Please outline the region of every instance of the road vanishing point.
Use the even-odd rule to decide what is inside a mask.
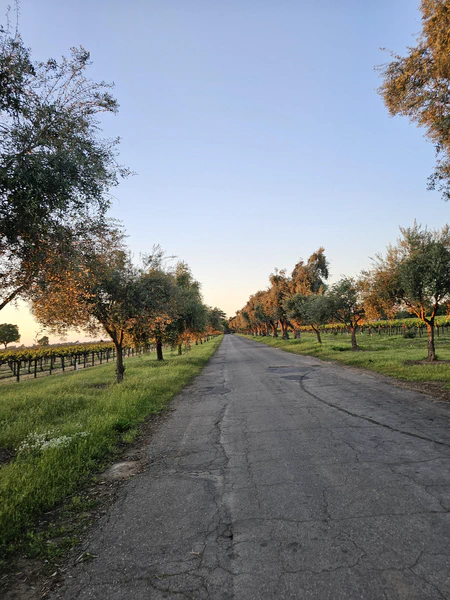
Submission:
[[[379,376],[311,358],[288,353],[237,336],[227,335],[207,367],[172,403],[173,412],[161,425],[149,445],[147,469],[123,485],[117,501],[92,530],[82,549],[96,558],[76,565],[53,597],[68,600],[184,600],[247,600],[254,599],[345,600],[450,599],[450,405],[396,386]]]

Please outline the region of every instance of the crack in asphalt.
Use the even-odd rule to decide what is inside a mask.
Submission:
[[[449,510],[445,505],[446,484],[431,483],[427,465],[435,475],[450,462],[448,443],[389,424],[378,418],[359,414],[308,390],[307,383],[315,368],[281,365],[271,369],[270,378],[266,377],[267,364],[279,351],[261,352],[230,336],[205,371],[184,393],[173,418],[174,425],[159,436],[146,473],[129,482],[113,512],[103,519],[97,530],[97,540],[109,539],[109,548],[116,557],[110,561],[107,551],[95,561],[78,566],[79,572],[67,600],[98,598],[114,585],[132,598],[134,589],[147,590],[145,596],[160,599],[174,597],[199,600],[242,600],[292,598],[325,599],[341,585],[348,585],[348,598],[352,598],[352,576],[368,582],[373,571],[377,588],[355,592],[363,600],[422,597],[450,598],[450,591],[444,579],[448,558],[443,540],[450,529]],[[142,508],[135,500],[137,492],[149,507],[146,518],[158,517],[156,522],[142,520],[140,527],[148,528],[151,544],[141,534],[142,551],[126,541],[129,556],[125,556],[110,530],[125,539],[133,521],[123,526],[123,516],[132,502],[137,515]],[[371,401],[370,411],[382,410],[398,419],[398,409],[371,398],[372,389],[368,386],[354,402]],[[154,496],[158,500],[161,517],[151,508]],[[419,417],[408,413],[409,422],[417,425]],[[193,521],[190,529],[183,526],[185,515]],[[169,502],[173,502],[179,514],[174,516]],[[403,436],[385,434],[378,427]],[[435,449],[416,440],[439,445]],[[292,384],[299,382],[301,397]],[[172,519],[170,529],[165,520]]]
[[[301,388],[304,392],[318,401],[326,405],[350,416],[361,419],[374,425],[377,425],[391,431],[415,438],[430,442],[450,448],[450,443],[448,443],[432,439],[432,438],[411,432],[405,431],[369,417],[358,414],[343,408],[337,404],[327,401],[308,390],[304,384],[304,376],[301,376],[300,383]]]

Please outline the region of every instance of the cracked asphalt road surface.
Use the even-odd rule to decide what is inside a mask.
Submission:
[[[228,334],[204,372],[173,401],[175,410],[155,435],[149,448],[149,468],[125,484],[119,500],[87,539],[84,550],[96,556],[95,560],[77,565],[54,597],[68,600],[171,599],[299,599],[304,600],[435,599],[450,598],[450,406],[411,391],[395,387],[379,377],[306,357],[297,356]]]

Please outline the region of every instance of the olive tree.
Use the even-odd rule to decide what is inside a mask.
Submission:
[[[415,46],[408,48],[408,54],[403,57],[392,53],[392,61],[380,67],[383,81],[379,91],[391,116],[398,115],[405,116],[425,130],[425,135],[434,143],[437,153],[437,164],[434,172],[429,179],[429,189],[440,189],[446,200],[450,199],[450,38],[450,0],[421,0],[420,5],[422,16],[422,30]]]
[[[349,277],[344,277],[332,286],[327,292],[327,296],[330,316],[330,320],[335,320],[344,324],[350,329],[352,350],[356,351],[358,348],[356,337],[356,332],[359,324],[365,315],[362,293],[362,287],[360,282],[353,278]]]
[[[373,269],[366,274],[368,302],[379,310],[405,308],[420,319],[426,325],[428,333],[428,361],[437,360],[434,340],[435,318],[439,307],[450,301],[450,229],[447,224],[442,230],[427,230],[416,223],[410,228],[400,228],[401,234],[396,245],[389,245],[385,256],[379,255],[375,258]]]
[[[321,335],[321,328],[330,320],[331,312],[330,300],[329,297],[321,294],[306,295],[300,294],[294,294],[286,301],[286,306],[290,319],[304,324],[310,326],[315,333],[319,344],[322,344]]]
[[[279,322],[283,339],[289,339],[288,328],[290,324],[288,316],[285,307],[285,301],[289,295],[291,282],[284,269],[280,270],[276,269],[270,276],[270,286],[264,298],[264,310],[268,315],[273,324],[273,333],[274,337],[278,337],[277,326]]]
[[[25,46],[19,33],[8,25],[0,28],[0,309],[17,297],[25,294],[33,280],[37,279],[45,266],[47,255],[68,236],[77,235],[85,226],[103,218],[110,202],[108,190],[117,184],[120,177],[127,175],[128,171],[117,163],[116,151],[118,140],[102,139],[99,133],[98,115],[102,113],[117,113],[118,105],[111,93],[111,85],[90,80],[85,73],[91,63],[89,52],[82,48],[71,48],[71,56],[60,60],[32,61],[30,50]]]
[[[155,268],[137,267],[132,263],[131,258],[123,242],[123,235],[119,229],[111,229],[104,232],[103,237],[93,238],[88,246],[84,245],[78,249],[77,260],[72,261],[70,270],[63,272],[56,268],[50,278],[36,282],[32,290],[32,307],[34,315],[46,328],[62,333],[71,328],[82,330],[95,334],[103,330],[109,335],[116,349],[116,381],[121,382],[124,376],[123,351],[125,343],[143,344],[149,342],[150,334],[158,323],[165,322],[167,312],[172,296],[172,286],[168,280],[167,274]]]
[[[306,263],[302,260],[298,261],[291,274],[292,288],[293,293],[300,293],[304,295],[316,294],[320,294],[324,292],[326,288],[326,281],[329,276],[329,265],[328,260],[325,255],[325,249],[321,247],[309,257]]]
[[[322,324],[322,317],[319,313],[325,308],[326,301],[322,300],[306,300],[311,296],[322,296],[326,289],[326,281],[329,276],[329,264],[325,254],[325,249],[321,247],[309,257],[306,263],[302,260],[298,261],[292,272],[291,279],[291,286],[292,294],[287,300],[287,306],[289,306],[290,319],[295,329],[295,337],[299,339],[300,333],[299,326],[303,324],[311,325],[318,337],[319,343],[321,343],[319,329]]]

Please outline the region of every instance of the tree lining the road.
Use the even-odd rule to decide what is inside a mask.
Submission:
[[[425,135],[435,145],[437,162],[434,172],[429,179],[429,189],[438,189],[446,200],[450,200],[450,99],[449,95],[450,83],[450,0],[421,0],[420,5],[422,16],[422,30],[417,40],[416,46],[408,47],[408,54],[403,57],[391,52],[392,61],[379,67],[383,80],[379,91],[391,116],[399,115],[408,117],[409,120],[425,130]]]
[[[101,138],[98,117],[103,113],[118,114],[118,102],[111,94],[112,84],[93,81],[86,74],[91,64],[89,52],[81,47],[71,49],[71,55],[58,61],[52,58],[45,61],[32,61],[30,49],[26,47],[18,30],[9,23],[0,27],[0,309],[20,296],[26,298],[30,283],[39,278],[45,269],[48,255],[55,253],[69,261],[71,245],[65,242],[69,239],[81,239],[103,223],[110,202],[109,189],[117,185],[121,177],[125,177],[131,172],[117,162],[117,147],[119,140]]]
[[[428,361],[436,361],[435,338],[435,321],[439,308],[448,304],[450,289],[450,229],[447,224],[442,230],[433,230],[423,229],[416,223],[412,228],[400,228],[402,236],[397,240],[397,244],[388,246],[386,256],[378,255],[375,259],[373,269],[366,274],[366,304],[370,304],[375,313],[389,312],[399,306],[403,306],[423,322],[428,331]]]
[[[377,319],[392,319],[397,315],[406,313],[416,317],[427,330],[427,361],[436,361],[435,336],[438,315],[450,307],[450,232],[448,224],[440,230],[431,231],[416,223],[411,228],[400,228],[401,236],[395,245],[389,246],[385,257],[378,255],[373,262],[372,269],[363,272],[357,277],[343,277],[332,286],[327,286],[329,271],[323,247],[313,254],[307,262],[299,261],[289,279],[285,270],[276,272],[278,279],[271,275],[268,289],[253,294],[245,305],[229,321],[230,329],[260,336],[278,336],[278,328],[282,333],[283,338],[287,339],[291,330],[297,338],[301,329],[307,328],[315,332],[320,345],[322,328],[339,329],[338,322],[351,334],[352,350],[358,350],[356,331],[366,325],[371,333],[376,326],[379,332],[382,326],[377,324]],[[283,284],[283,294],[280,293],[280,278]],[[410,326],[417,330],[418,323]],[[442,317],[448,326],[450,321]]]
[[[163,360],[163,344],[177,346],[180,354],[183,344],[187,345],[209,335],[214,335],[222,332],[221,323],[213,324],[209,316],[213,310],[203,304],[200,292],[200,284],[194,280],[188,266],[184,263],[178,263],[175,268],[164,266],[164,252],[157,246],[151,255],[145,257],[142,265],[136,267],[124,242],[124,236],[120,229],[114,228],[104,232],[102,238],[94,238],[90,246],[82,245],[79,249],[76,262],[72,260],[71,269],[63,272],[56,269],[50,278],[37,282],[30,293],[33,313],[36,319],[49,330],[62,334],[71,329],[87,331],[93,335],[105,331],[113,342],[116,353],[116,380],[119,384],[123,380],[125,369],[122,356],[126,345],[145,349],[155,343],[158,360]]]
[[[106,216],[112,199],[108,191],[131,172],[117,162],[117,140],[101,138],[98,118],[101,113],[118,114],[118,101],[111,95],[112,84],[90,80],[86,73],[91,63],[89,52],[82,47],[71,49],[71,55],[60,60],[34,61],[19,32],[8,22],[0,31],[0,309],[20,298],[31,302],[34,317],[49,330],[63,333],[69,328],[82,329],[91,333],[106,332],[114,343],[116,358],[116,380],[122,382],[124,374],[123,353],[125,345],[140,347],[155,343],[159,360],[163,360],[163,344],[177,345],[180,353],[183,346],[223,330],[222,322],[225,316],[219,309],[204,306],[199,283],[194,280],[186,264],[173,269],[165,268],[162,261],[163,253],[157,252],[143,265],[136,267],[125,244],[121,225]]]

